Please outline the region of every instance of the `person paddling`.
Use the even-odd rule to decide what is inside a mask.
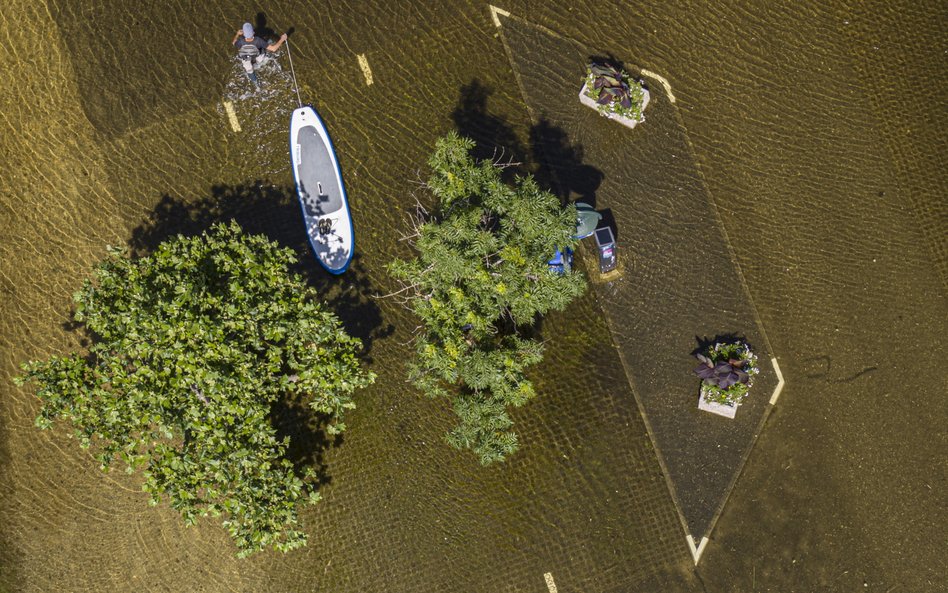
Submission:
[[[259,59],[264,52],[277,52],[287,39],[287,34],[282,34],[276,43],[270,44],[264,39],[256,37],[253,26],[248,22],[243,25],[242,29],[238,30],[232,41],[232,45],[237,48],[238,54],[249,79],[259,88],[260,84],[255,71],[259,64]]]

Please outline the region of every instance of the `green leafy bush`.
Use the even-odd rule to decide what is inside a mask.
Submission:
[[[234,224],[217,226],[200,237],[172,239],[161,244],[152,255],[132,260],[121,249],[113,249],[74,298],[77,305],[74,319],[86,328],[93,341],[86,355],[77,353],[24,364],[25,375],[17,380],[36,382],[42,405],[36,424],[48,429],[55,419],[71,422],[83,449],[94,445],[103,470],[121,459],[129,473],[141,468],[152,504],[158,504],[164,494],[190,525],[200,516],[220,516],[243,556],[268,547],[284,551],[306,545],[306,534],[298,528],[298,508],[318,500],[312,468],[298,475],[285,455],[290,439],[278,439],[269,417],[271,404],[283,396],[311,397],[310,407],[331,418],[328,433],[344,431],[343,411],[355,407],[350,394],[373,381],[375,376],[360,369],[356,356],[361,342],[346,335],[335,316],[317,304],[315,291],[287,269],[296,256],[259,236],[247,236]]]
[[[628,73],[609,64],[601,63],[592,63],[587,66],[587,73],[585,81],[585,94],[596,102],[598,110],[604,115],[614,114],[630,118],[638,122],[643,120],[644,89],[641,82],[631,79]]]
[[[511,186],[501,180],[502,167],[488,161],[475,161],[470,155],[474,142],[453,132],[438,142],[429,163],[434,172],[426,185],[438,200],[434,213],[422,213],[410,238],[419,255],[411,260],[393,260],[388,269],[403,285],[398,293],[422,322],[416,342],[417,356],[410,370],[410,379],[428,396],[450,398],[460,423],[447,437],[452,446],[473,449],[484,465],[504,459],[518,448],[507,407],[522,405],[535,395],[533,385],[525,376],[526,368],[542,360],[542,344],[525,336],[525,330],[550,309],[560,310],[586,289],[582,275],[572,271],[562,275],[550,273],[547,262],[558,248],[575,246],[575,207],[562,207],[558,198],[540,189],[531,177],[518,178]]]
[[[716,343],[710,346],[702,353],[695,354],[700,363],[694,372],[702,381],[701,390],[706,402],[737,406],[741,404],[752,386],[754,378],[759,372],[757,364],[757,356],[752,353],[748,345],[742,341],[728,343]]]

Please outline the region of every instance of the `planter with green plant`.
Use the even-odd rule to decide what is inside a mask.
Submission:
[[[693,372],[701,379],[699,402],[700,409],[731,418],[735,417],[737,409],[746,397],[759,370],[757,359],[746,342],[738,340],[731,342],[717,342],[695,355],[700,362]]]
[[[596,110],[601,114],[631,128],[644,120],[644,111],[650,99],[649,93],[641,80],[632,79],[630,75],[622,69],[607,63],[594,63],[587,65],[584,84],[579,94],[580,101],[585,105]]]

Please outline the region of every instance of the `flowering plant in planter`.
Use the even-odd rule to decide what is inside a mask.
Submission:
[[[736,407],[740,405],[753,384],[754,377],[759,373],[758,360],[745,342],[738,341],[729,343],[716,343],[695,356],[702,363],[693,370],[701,380],[701,396],[707,402]]]
[[[632,119],[636,122],[642,121],[646,92],[641,81],[631,79],[630,75],[623,70],[605,63],[590,63],[587,67],[587,71],[583,93],[595,102],[599,112],[608,117],[614,114]]]

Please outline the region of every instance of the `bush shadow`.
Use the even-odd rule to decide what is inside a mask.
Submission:
[[[621,70],[625,70],[625,65],[623,61],[615,57],[612,53],[607,54],[594,54],[587,57],[587,64],[591,63],[598,64],[606,64]]]
[[[753,345],[748,342],[745,336],[734,333],[729,333],[725,334],[719,334],[712,338],[699,336],[695,336],[697,347],[691,353],[692,356],[705,353],[708,349],[712,347],[717,343],[727,344],[737,342],[742,342],[747,344],[751,351],[755,351]]]
[[[544,116],[530,129],[530,144],[535,166],[534,175],[541,187],[558,196],[563,204],[572,202],[589,204],[594,210],[597,205],[597,191],[605,177],[603,171],[584,163],[584,152],[582,144],[573,144],[564,130],[554,125]],[[619,230],[612,210],[607,208],[598,211],[602,216],[596,228],[610,227],[614,237],[618,242]]]
[[[363,349],[361,356],[364,362],[372,362],[370,354],[374,340],[394,334],[394,325],[384,323],[380,308],[372,297],[377,291],[366,275],[360,255],[356,253],[348,270],[342,275],[331,275],[317,263],[308,241],[295,188],[277,186],[260,180],[242,185],[219,185],[212,187],[208,195],[194,199],[187,199],[167,194],[163,196],[144,222],[133,230],[129,245],[132,256],[150,254],[163,241],[175,235],[192,236],[198,235],[217,223],[235,221],[247,234],[261,234],[280,245],[294,251],[298,260],[291,271],[297,273],[316,290],[322,303],[339,318],[346,332],[362,341]],[[286,395],[274,404],[271,411],[271,421],[279,438],[290,437],[287,457],[298,471],[310,466],[315,470],[320,484],[330,482],[322,458],[328,449],[342,443],[341,437],[327,436],[326,427],[330,419],[312,410],[305,399]]]

